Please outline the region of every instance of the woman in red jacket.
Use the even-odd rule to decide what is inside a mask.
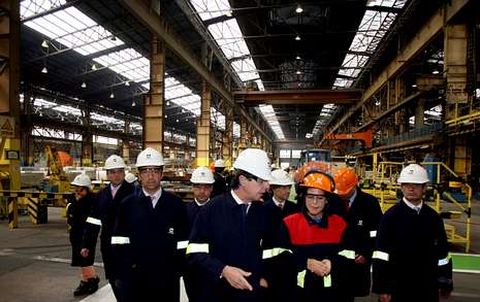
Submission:
[[[284,219],[288,230],[297,267],[297,283],[299,290],[299,301],[305,302],[316,301],[343,301],[341,288],[343,277],[343,268],[349,259],[347,251],[341,251],[342,237],[347,225],[343,218],[335,214],[330,214],[328,210],[328,200],[333,196],[334,188],[334,181],[330,175],[318,171],[311,171],[305,177],[301,186],[301,199],[303,203],[303,211],[289,216]]]

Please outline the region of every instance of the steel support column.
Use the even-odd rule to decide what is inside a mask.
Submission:
[[[199,119],[197,122],[196,152],[196,166],[209,166],[210,158],[210,128],[211,120],[210,116],[211,100],[211,91],[209,86],[207,82],[203,81],[202,93],[201,106],[201,111]]]
[[[0,130],[1,135],[0,142],[0,177],[2,180],[3,189],[20,190],[20,152],[21,148],[20,131],[20,112],[19,91],[20,63],[19,65],[20,51],[20,33],[19,0],[0,1],[0,8],[5,14],[0,15],[0,55],[4,60],[4,65],[0,72],[0,113],[1,117]],[[16,208],[17,204],[16,198],[9,201],[9,228],[14,228],[18,227],[18,220]]]
[[[81,166],[92,166],[93,154],[93,137],[91,129],[91,126],[90,111],[86,110],[81,111],[83,115],[82,119],[84,128],[84,130],[82,133],[82,143],[81,150],[82,148]]]
[[[122,142],[122,156],[126,164],[128,164],[130,160],[130,141],[127,139],[123,139]],[[124,132],[126,135],[129,131],[130,123],[128,120],[125,120]]]
[[[233,125],[234,121],[233,120],[234,116],[233,113],[233,109],[227,106],[225,114],[225,130],[223,135],[222,154],[226,167],[231,167],[233,163],[233,129]]]
[[[456,119],[461,115],[465,114],[463,107],[468,108],[467,78],[467,26],[464,24],[450,24],[445,27],[444,42],[444,75],[446,78],[447,87],[446,92],[446,107],[445,114],[446,120]],[[454,172],[461,176],[465,177],[470,174],[471,168],[471,147],[468,146],[466,136],[449,136],[449,152],[450,165],[454,167]]]
[[[415,128],[422,128],[424,125],[424,119],[425,103],[425,99],[422,98],[418,100],[417,105],[415,109]]]
[[[143,132],[144,148],[151,147],[163,154],[164,140],[164,82],[165,60],[165,45],[157,36],[153,36],[152,39],[151,65],[150,76],[150,92],[144,99],[144,123]]]

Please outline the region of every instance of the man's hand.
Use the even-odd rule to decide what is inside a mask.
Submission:
[[[253,288],[247,280],[246,277],[249,277],[251,274],[251,272],[246,272],[241,269],[236,267],[232,267],[227,265],[223,268],[222,273],[222,277],[226,279],[231,286],[237,289],[253,291]]]
[[[330,260],[326,259],[325,259],[321,261],[314,259],[308,259],[307,262],[307,269],[314,273],[315,274],[321,277],[323,277],[329,274],[331,270],[331,264]]]
[[[80,252],[81,256],[85,258],[88,257],[89,253],[89,249],[85,248],[82,248]]]
[[[358,253],[355,257],[355,263],[358,264],[366,264],[367,262],[366,258],[363,256],[359,254]]]
[[[391,300],[391,295],[389,294],[379,294],[379,302],[390,302]]]
[[[260,280],[260,286],[264,288],[268,288],[268,283],[266,279],[262,278]]]

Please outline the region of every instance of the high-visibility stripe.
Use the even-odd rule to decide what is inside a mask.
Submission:
[[[292,253],[292,251],[288,249],[282,248],[271,248],[273,249],[269,249],[263,250],[262,260],[263,259],[268,259],[279,255],[284,252],[287,252]]]
[[[323,277],[324,286],[325,288],[333,286],[332,285],[332,281],[331,274],[327,275]]]
[[[111,240],[111,244],[120,244],[118,245],[125,244],[130,244],[130,240],[129,237],[116,236],[112,236]]]
[[[341,256],[345,257],[345,258],[354,260],[355,258],[355,251],[353,250],[343,250],[338,253]]]
[[[449,254],[446,258],[440,259],[438,261],[438,266],[440,266],[447,265],[450,261],[451,257]]]
[[[374,259],[378,259],[386,261],[389,261],[389,254],[381,251],[374,251],[372,257]]]
[[[92,217],[88,217],[86,221],[88,223],[100,226],[102,226],[102,223],[100,219],[97,219]]]
[[[177,248],[178,250],[182,249],[186,249],[188,245],[189,241],[187,240],[183,241],[178,241],[177,244]]]
[[[377,234],[377,231],[375,230],[373,230],[369,232],[371,238],[375,238]]]
[[[297,275],[297,285],[302,288],[304,287],[305,276],[306,274],[306,270],[304,270],[300,272]]]
[[[186,254],[197,253],[209,253],[209,244],[203,243],[188,243]]]

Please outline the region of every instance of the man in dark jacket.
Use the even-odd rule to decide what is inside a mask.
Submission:
[[[452,273],[452,263],[450,258],[447,238],[442,220],[436,211],[423,202],[422,198],[425,187],[429,181],[426,170],[418,164],[410,164],[403,169],[398,180],[404,196],[401,201],[389,209],[382,218],[378,232],[376,249],[373,255],[373,284],[372,291],[379,294],[379,301],[384,302],[408,301],[439,302],[439,296],[448,297],[453,288]]]
[[[178,302],[180,297],[179,284],[179,279],[183,265],[184,252],[187,245],[187,229],[188,225],[185,205],[179,197],[163,190],[161,184],[164,161],[162,155],[157,151],[151,148],[147,148],[138,155],[136,165],[139,172],[141,187],[121,202],[112,237],[112,248],[115,259],[115,265],[117,277],[116,283],[119,293],[119,302],[151,301]]]
[[[72,249],[71,265],[75,267],[80,267],[80,271],[81,279],[80,283],[73,293],[74,296],[80,296],[94,293],[98,289],[99,279],[93,266],[95,255],[95,246],[91,249],[91,253],[85,257],[81,255],[81,251],[83,236],[87,223],[86,221],[96,201],[95,196],[91,191],[91,180],[86,174],[79,174],[71,183],[75,192],[75,200],[67,204],[67,222],[70,228],[69,233],[69,237]]]
[[[81,251],[82,256],[88,257],[96,246],[98,234],[101,227],[100,244],[106,279],[110,282],[114,295],[118,298],[118,291],[115,284],[115,270],[113,260],[111,241],[112,234],[115,221],[120,203],[125,197],[133,193],[134,187],[133,185],[125,181],[125,163],[121,157],[117,155],[111,155],[105,162],[104,168],[107,172],[107,176],[110,183],[104,188],[98,192],[97,199],[92,211],[87,219],[82,250]]]
[[[362,191],[358,187],[358,177],[353,169],[346,167],[337,170],[334,176],[335,186],[335,192],[342,199],[347,211],[345,217],[348,227],[344,240],[344,247],[353,252],[354,260],[347,276],[349,281],[343,292],[345,295],[345,301],[354,301],[354,297],[368,296],[370,292],[371,280],[370,268],[372,255],[375,244],[376,236],[382,213],[380,205],[377,199],[373,196]]]
[[[272,193],[273,191],[273,196],[269,199],[265,201],[265,206],[272,214],[278,218],[280,223],[286,215],[287,216],[295,213],[299,211],[297,204],[287,199],[290,194],[290,190],[293,183],[293,179],[289,176],[287,172],[281,169],[276,170],[272,171],[272,178],[269,182]]]
[[[262,260],[274,257],[287,251],[277,245],[278,227],[271,226],[268,222],[264,206],[258,201],[268,188],[268,181],[271,177],[267,154],[263,151],[258,149],[247,149],[240,153],[233,166],[236,170],[231,191],[213,199],[200,211],[193,228],[187,250],[187,257],[189,264],[203,271],[203,280],[210,283],[208,297],[203,298],[203,302],[254,302],[261,301],[261,286],[268,286],[264,278],[262,267]]]
[[[194,201],[187,204],[187,211],[189,227],[189,234],[199,212],[210,200],[210,196],[213,189],[214,178],[212,172],[206,167],[199,167],[194,170],[190,179],[192,186]],[[201,271],[192,267],[190,267],[185,271],[184,278],[185,287],[189,302],[195,302],[202,301],[205,291],[209,292],[208,284],[206,284],[202,278]]]
[[[214,177],[215,181],[213,185],[213,191],[211,195],[212,198],[218,195],[224,194],[225,193],[227,189],[227,185],[225,177],[223,173],[225,169],[225,165],[224,160],[220,159],[217,159],[214,164]]]

